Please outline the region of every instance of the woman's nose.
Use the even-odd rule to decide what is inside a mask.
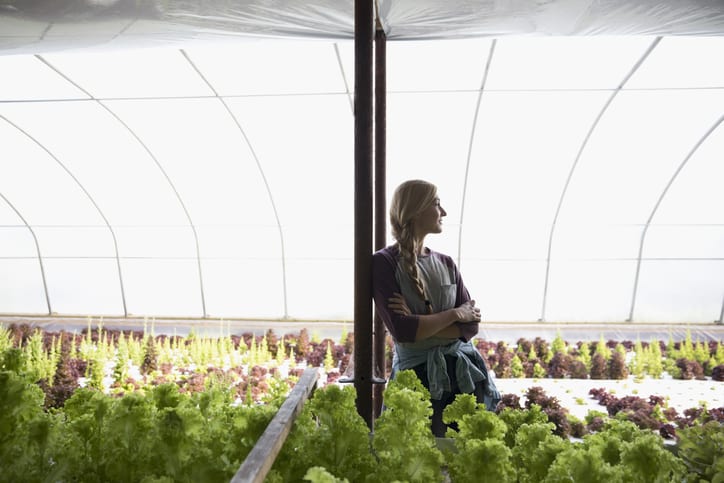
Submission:
[[[443,217],[447,215],[447,213],[445,209],[441,206],[440,208],[441,212],[441,217]]]

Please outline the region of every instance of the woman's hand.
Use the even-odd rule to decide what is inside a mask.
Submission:
[[[475,306],[475,300],[470,300],[455,309],[458,321],[463,322],[481,322],[481,313],[479,308]]]
[[[407,305],[404,297],[400,294],[395,292],[392,297],[388,298],[388,306],[390,310],[399,315],[405,316],[412,315],[411,311]]]

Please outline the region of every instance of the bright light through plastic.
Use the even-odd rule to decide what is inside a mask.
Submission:
[[[13,275],[0,281],[0,313],[47,313],[37,252],[45,258],[52,310],[62,313],[122,314],[121,280],[130,314],[204,316],[245,317],[351,318],[353,305],[353,112],[348,92],[354,89],[352,42],[257,40],[211,47],[56,52],[41,56],[0,56],[0,272]],[[716,128],[673,179],[688,154],[724,113],[724,43],[721,38],[664,38],[636,70],[637,63],[655,41],[649,37],[510,38],[389,43],[387,138],[388,198],[396,185],[407,178],[425,178],[437,184],[448,215],[443,233],[427,239],[428,245],[458,259],[467,285],[482,305],[486,320],[536,320],[542,316],[546,286],[546,320],[624,321],[630,311],[642,233],[668,183],[675,179],[652,219],[643,246],[635,320],[712,321],[720,316],[723,292],[724,223],[719,196],[723,177],[724,127]]]

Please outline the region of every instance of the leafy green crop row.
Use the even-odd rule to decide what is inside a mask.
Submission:
[[[677,342],[670,337],[667,343],[658,340],[649,342],[616,341],[600,339],[594,343],[585,341],[569,344],[558,335],[550,344],[541,338],[535,338],[532,342],[521,337],[513,348],[502,342],[495,343],[483,340],[476,340],[477,348],[486,359],[489,366],[499,378],[536,377],[587,379],[624,379],[631,375],[640,378],[647,376],[659,379],[665,372],[677,379],[703,379],[707,376],[719,381],[724,380],[724,345],[720,342],[693,341],[689,330],[685,339]]]
[[[120,397],[112,397],[92,388],[79,388],[60,409],[43,410],[43,391],[13,371],[0,371],[0,482],[99,482],[205,482],[228,481],[251,449],[280,405],[278,400],[267,405],[246,406],[233,404],[232,394],[228,389],[212,387],[204,391],[190,394],[180,392],[176,384],[166,383],[147,391],[136,391]]]
[[[314,348],[305,330],[297,336],[289,336],[279,339],[270,331],[262,337],[247,336],[200,337],[192,333],[188,337],[152,336],[146,331],[140,333],[104,330],[100,325],[96,330],[87,329],[84,334],[73,334],[66,332],[53,333],[32,328],[26,325],[11,325],[8,330],[0,326],[0,369],[12,367],[29,382],[38,384],[46,394],[45,407],[61,407],[66,399],[79,387],[92,387],[109,394],[121,395],[125,393],[169,382],[177,383],[183,392],[198,392],[211,383],[225,384],[236,391],[235,400],[247,403],[265,402],[268,398],[288,391],[287,376],[298,376],[306,365],[306,359],[299,359],[296,351],[303,351],[302,357],[316,357],[331,369],[333,363],[332,344],[328,341],[323,359],[321,343]]]
[[[662,438],[649,430],[641,430],[630,422],[611,418],[597,433],[586,435],[580,443],[554,435],[554,426],[538,405],[525,410],[506,409],[497,414],[487,411],[469,395],[461,395],[444,412],[445,422],[457,425],[458,430],[449,429],[447,435],[453,443],[453,448],[441,450],[427,427],[427,419],[431,412],[428,394],[412,371],[403,371],[388,386],[385,396],[385,410],[375,424],[374,437],[370,440],[365,423],[354,411],[354,388],[331,386],[318,390],[299,418],[267,480],[273,483],[305,479],[319,483],[336,482],[389,482],[396,481],[427,482],[444,481],[446,473],[454,483],[493,482],[547,483],[570,482],[724,482],[724,427],[717,421],[679,431],[678,455],[665,447]]]
[[[555,435],[555,426],[541,407],[533,403],[526,409],[505,408],[498,414],[486,411],[469,396],[460,396],[445,412],[444,419],[459,429],[447,432],[455,449],[440,451],[428,427],[429,395],[412,371],[405,371],[389,384],[384,396],[386,408],[376,423],[373,438],[356,411],[354,388],[331,385],[317,390],[298,419],[267,480],[271,482],[310,480],[317,481],[442,481],[446,472],[454,482],[483,481],[510,482],[615,481],[648,482],[669,481],[721,483],[724,476],[724,427],[716,421],[678,431],[678,456],[666,449],[661,438],[653,432],[637,428],[633,423],[615,418],[607,420],[598,432],[585,436],[580,444]],[[235,405],[233,395],[227,386],[213,385],[200,392],[182,393],[173,382],[115,397],[92,388],[80,388],[59,408],[44,409],[42,390],[14,370],[12,357],[4,359],[0,376],[0,482],[212,482],[229,480],[279,407],[279,397],[266,405]],[[4,354],[17,356],[17,349]]]

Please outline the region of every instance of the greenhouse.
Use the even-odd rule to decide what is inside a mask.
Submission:
[[[566,347],[608,341],[610,352],[627,340],[626,377],[635,375],[634,342],[644,342],[639,351],[669,342],[669,370],[703,382],[719,381],[717,344],[724,339],[724,61],[724,3],[720,0],[569,1],[291,0],[0,0],[0,356],[14,338],[30,354],[35,328],[58,335],[58,342],[35,340],[60,354],[66,336],[89,356],[84,377],[92,381],[91,337],[124,345],[129,360],[142,360],[148,333],[163,334],[157,351],[175,352],[174,340],[214,332],[253,354],[263,338],[269,361],[293,355],[313,332],[309,354],[318,366],[335,363],[339,375],[367,379],[361,398],[373,400],[370,379],[386,380],[383,327],[374,323],[369,278],[372,252],[393,243],[387,206],[395,188],[408,178],[434,182],[447,215],[442,233],[425,239],[430,248],[451,256],[483,314],[477,346],[495,373],[532,377],[542,340],[565,339]],[[196,347],[206,363],[234,351]],[[535,377],[556,377],[546,351]],[[196,474],[196,478],[224,481],[234,458],[222,477]],[[511,367],[516,340],[522,366]],[[712,402],[721,405],[721,387],[714,385]],[[129,375],[115,371],[117,389]],[[586,359],[587,379],[599,379]],[[680,359],[698,360],[698,369],[676,361]],[[565,365],[564,377],[571,378],[576,365]],[[374,356],[373,369],[359,363]],[[13,364],[0,357],[0,371]],[[37,380],[45,370],[36,359]],[[354,332],[354,352],[346,331]]]
[[[86,11],[41,9],[22,11],[23,2],[4,2],[0,19],[2,150],[1,220],[2,313],[325,319],[351,319],[353,287],[353,59],[351,2],[316,2],[299,11],[296,2],[250,3],[242,11],[224,10],[224,2],[139,2],[138,10],[126,11],[133,2],[89,2]],[[720,2],[671,2],[649,12],[627,11],[624,1],[608,15],[597,16],[594,1],[579,12],[558,1],[544,9],[518,12],[481,1],[478,20],[452,2],[429,13],[429,19],[415,17],[418,2],[390,1],[379,5],[388,15],[387,150],[389,190],[408,177],[436,182],[449,214],[446,233],[433,240],[440,251],[454,255],[490,321],[720,321],[724,304],[724,222],[721,202],[724,84],[723,14]]]

